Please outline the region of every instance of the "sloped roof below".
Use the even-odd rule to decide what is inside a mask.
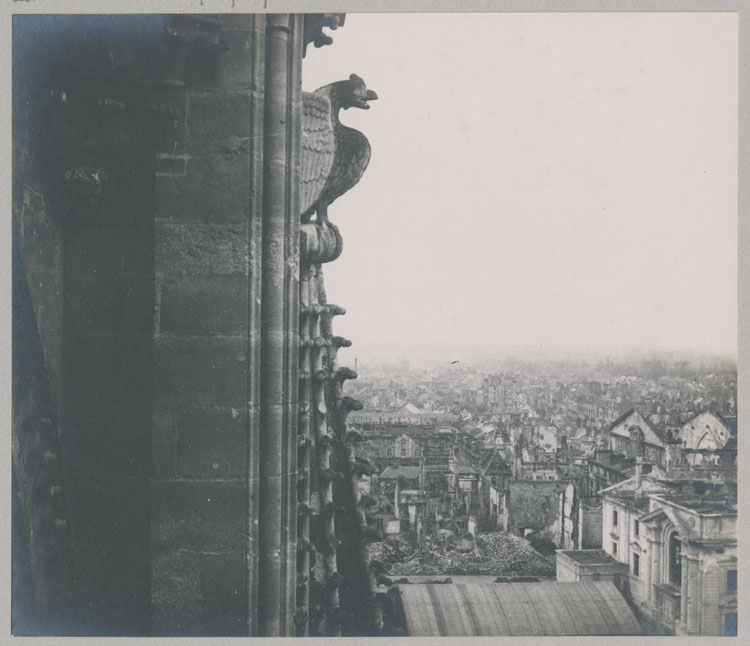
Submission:
[[[458,584],[417,584],[397,586],[393,593],[400,598],[408,636],[470,636],[591,635],[635,635],[641,633],[639,623],[616,587],[610,582],[574,582],[566,583],[551,581],[534,583]]]

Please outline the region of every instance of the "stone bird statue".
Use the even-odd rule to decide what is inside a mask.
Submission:
[[[333,201],[353,187],[361,178],[369,163],[371,151],[367,138],[359,131],[341,124],[338,117],[340,110],[351,108],[370,109],[368,102],[378,98],[375,92],[367,89],[365,83],[359,76],[352,74],[348,80],[339,81],[322,87],[311,93],[303,92],[303,107],[300,176],[300,202],[302,222],[308,222],[314,212],[318,221],[328,224],[327,208]]]

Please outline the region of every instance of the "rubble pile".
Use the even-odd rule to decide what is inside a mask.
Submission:
[[[415,547],[408,544],[404,541],[389,538],[383,541],[371,544],[369,548],[369,559],[382,562],[387,567],[391,564],[403,562],[413,558],[417,551]]]
[[[385,543],[381,553],[381,557],[389,575],[487,575],[510,577],[523,576],[552,577],[555,573],[555,557],[545,556],[534,549],[527,540],[508,533],[491,532],[476,535],[476,549],[468,552],[459,552],[449,543],[426,537],[421,551],[417,548],[394,547]]]

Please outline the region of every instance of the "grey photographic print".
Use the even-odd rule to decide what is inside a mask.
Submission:
[[[32,2],[12,14],[12,634],[18,636],[396,637],[423,636],[737,636],[738,12],[524,13],[270,13],[248,13],[238,4],[216,13],[35,13]]]

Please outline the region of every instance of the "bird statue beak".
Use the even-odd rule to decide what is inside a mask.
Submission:
[[[377,93],[371,90],[367,90],[364,95],[362,99],[357,102],[357,107],[359,107],[366,110],[370,108],[368,101],[377,100],[378,98]]]

